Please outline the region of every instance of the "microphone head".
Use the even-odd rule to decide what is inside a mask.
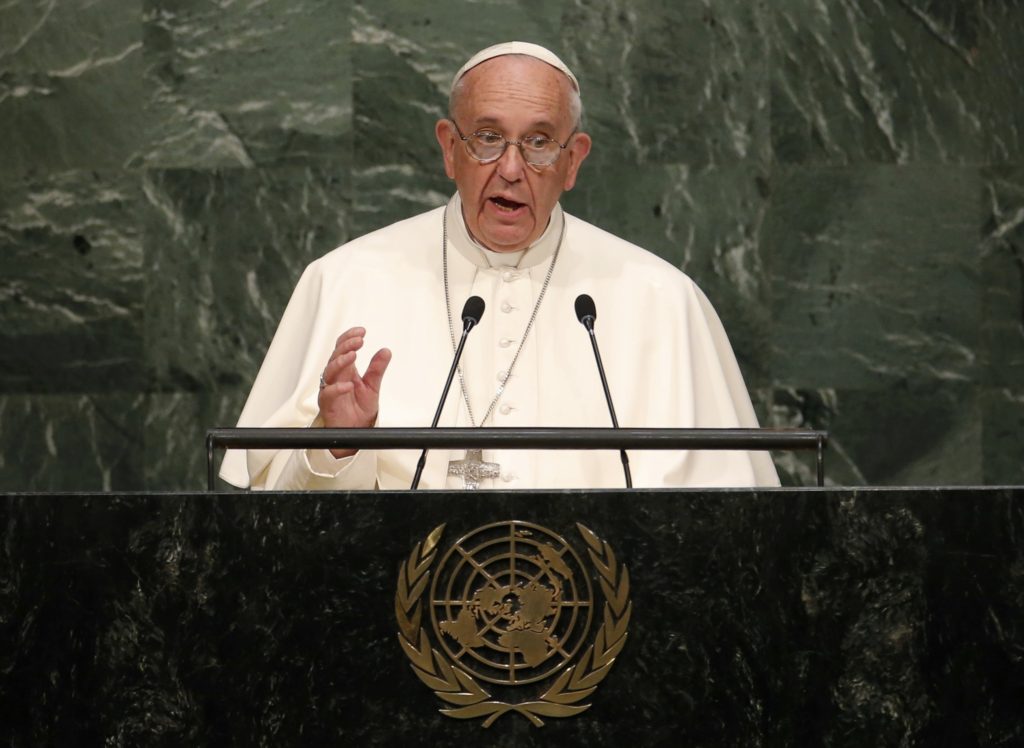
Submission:
[[[464,326],[472,327],[478,324],[484,312],[485,304],[482,298],[474,295],[468,298],[464,305],[461,316],[463,321]]]
[[[586,327],[591,326],[596,319],[596,307],[592,297],[587,294],[580,294],[575,301],[575,310],[578,320]]]

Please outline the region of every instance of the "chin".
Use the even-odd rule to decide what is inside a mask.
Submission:
[[[485,240],[484,244],[493,251],[500,252],[513,252],[525,249],[531,243],[527,240],[507,241],[499,241],[492,239]]]
[[[512,232],[499,230],[498,231],[486,232],[483,233],[485,246],[490,247],[493,251],[504,252],[509,252],[522,250],[529,246],[532,241],[528,232],[518,231]],[[500,228],[506,229],[509,227],[501,227]]]

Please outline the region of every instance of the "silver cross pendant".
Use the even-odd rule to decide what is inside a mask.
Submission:
[[[461,476],[464,481],[464,488],[468,490],[474,490],[479,488],[481,480],[489,478],[497,478],[500,474],[500,464],[482,461],[482,449],[468,449],[463,460],[449,461],[448,474],[454,476]]]

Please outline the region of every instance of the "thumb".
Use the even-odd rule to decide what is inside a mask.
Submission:
[[[390,362],[392,357],[391,350],[384,348],[375,353],[362,377],[364,384],[375,392],[379,393],[383,377]]]

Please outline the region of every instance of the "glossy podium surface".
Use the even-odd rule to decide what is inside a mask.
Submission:
[[[7,495],[0,506],[0,731],[8,745],[687,745],[1010,745],[1024,741],[1020,710],[1024,688],[1024,487],[1007,488],[465,493]],[[617,560],[611,579],[631,604],[622,651],[579,704],[592,705],[576,717],[541,716],[541,728],[516,711],[500,714],[489,728],[479,716],[458,721],[439,712],[446,704],[415,675],[396,615],[396,591],[413,596],[410,558],[423,553],[430,531],[444,524],[434,558],[420,567],[439,577],[457,540],[481,527],[514,520],[532,524],[519,538],[562,537],[582,560],[573,579],[582,590],[584,570],[592,574],[593,616],[583,652],[601,627],[607,636],[625,617],[618,607],[609,628],[599,576],[577,522],[593,532]],[[415,627],[452,664],[455,634],[438,634],[426,611]],[[538,699],[538,687],[500,688],[477,678],[474,683],[508,703]],[[505,595],[517,621],[542,630],[545,613],[526,617],[525,598]],[[474,607],[478,631],[495,622],[495,600]]]

